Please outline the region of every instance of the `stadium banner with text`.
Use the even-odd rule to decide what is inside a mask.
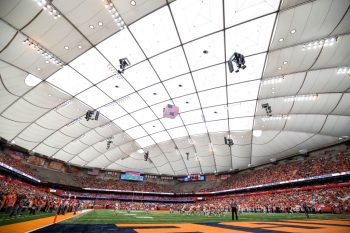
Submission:
[[[41,182],[40,180],[29,175],[8,165],[1,162],[0,161],[0,166],[5,168],[16,173],[28,178],[37,182]]]

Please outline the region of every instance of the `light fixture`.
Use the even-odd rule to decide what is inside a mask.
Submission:
[[[337,74],[350,74],[350,67],[340,67],[339,69],[338,67]]]
[[[281,67],[276,68],[279,70],[280,70],[283,68]]]
[[[103,22],[99,21],[98,24],[98,26],[102,27],[103,26]]]
[[[24,80],[26,85],[31,87],[34,86],[35,86],[41,82],[42,80],[38,78],[37,77],[30,74],[24,79],[26,80]]]
[[[258,137],[260,137],[262,134],[262,130],[253,130],[253,136]]]
[[[67,46],[64,46],[64,49],[69,50],[69,46],[65,45]]]
[[[332,46],[337,42],[338,38],[336,37],[329,37],[331,38],[326,38],[314,41],[308,42],[310,43],[305,43],[302,47],[302,51],[304,51],[314,49],[325,47]]]
[[[49,62],[49,60],[46,60],[45,63],[48,64]]]
[[[145,151],[144,157],[144,161],[147,161],[149,158],[149,151],[147,151],[146,153]]]
[[[279,41],[279,42],[283,42],[284,40],[284,38],[280,38]]]
[[[127,58],[121,58],[123,59],[119,59],[120,66],[120,70],[118,70],[116,71],[120,74],[123,74],[126,68],[126,67],[130,66],[131,63],[130,62]]]
[[[61,16],[60,12],[58,10],[55,6],[51,4],[51,1],[45,0],[35,0],[40,7],[43,7],[41,8],[45,11],[48,11],[49,15],[53,16],[54,19],[60,18]]]
[[[35,41],[29,38],[27,38],[22,42],[30,48],[34,50],[42,56],[47,60],[53,64],[60,66],[62,66],[64,63],[58,58],[50,52],[45,49]],[[47,61],[46,63],[48,63]]]
[[[76,46],[80,49],[82,49],[82,46],[80,45]]]
[[[111,139],[113,138],[108,138],[107,141],[106,150],[109,150],[111,145],[113,142]]]
[[[37,67],[37,71],[40,71],[42,69],[39,67]]]
[[[285,102],[302,101],[315,101],[317,99],[318,95],[316,94],[312,94],[310,95],[305,95],[291,96],[285,97],[284,100]]]
[[[234,143],[232,139],[228,136],[229,137],[224,137],[224,144],[229,146],[230,147],[234,145]]]
[[[273,121],[286,120],[290,120],[291,118],[291,116],[285,115],[276,115],[268,117],[264,117],[260,118],[263,119],[261,120],[265,122],[266,121]]]
[[[125,96],[118,99],[110,103],[105,106],[106,108],[111,107],[116,105],[120,105],[119,104],[126,101],[130,99],[130,98],[129,94],[128,96]]]
[[[137,152],[141,154],[142,153],[144,153],[144,150],[142,149],[138,149]]]
[[[86,121],[93,120],[97,121],[99,117],[99,111],[92,110],[88,110],[85,115],[85,117]]]
[[[262,86],[267,85],[272,85],[277,83],[281,83],[282,82],[284,78],[282,77],[278,77],[274,78],[264,79],[261,83]]]
[[[234,52],[227,63],[228,63],[228,65],[230,73],[233,73],[234,70],[236,73],[239,72],[240,69],[244,69],[246,68],[245,61],[245,56],[239,53],[235,52]]]
[[[94,26],[93,25],[89,25],[90,30],[91,29],[94,29]]]
[[[288,64],[288,61],[284,61],[283,63],[284,65]]]
[[[116,9],[116,8],[111,0],[105,0],[105,7],[111,15],[114,20],[117,24],[118,27],[122,30],[126,28],[126,27],[125,23]],[[134,1],[132,1],[129,3],[134,2],[136,6],[136,2]]]
[[[270,117],[272,116],[272,109],[270,105],[268,104],[270,103],[263,103],[265,104],[261,104],[261,106],[265,111],[267,116]]]
[[[132,0],[130,2],[130,3],[133,7],[134,6],[136,5],[136,1]]]
[[[213,145],[211,141],[208,145],[209,146],[209,150],[212,151],[213,151]]]
[[[289,32],[292,34],[294,34],[296,31],[296,29],[293,29]]]

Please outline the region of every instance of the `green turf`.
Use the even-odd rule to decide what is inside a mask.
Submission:
[[[131,211],[129,214],[125,211],[121,211],[116,214],[111,210],[95,210],[90,212],[89,212],[67,220],[66,220],[61,223],[80,223],[103,224],[138,223],[168,223],[191,222],[215,222],[232,221],[230,213],[226,215],[222,216],[209,216],[209,217],[201,215],[183,215],[176,213],[171,214],[166,211],[151,211],[148,213],[141,211]],[[270,221],[294,219],[305,219],[305,214],[271,214],[248,213],[244,214],[239,214],[239,221]],[[319,214],[311,214],[309,218],[316,219],[323,219],[346,218],[350,217],[347,215]]]
[[[6,213],[2,212],[0,214],[0,226],[2,225],[6,225],[21,222],[26,221],[33,220],[46,217],[50,217],[51,216],[55,214],[53,213],[41,213],[43,212],[33,215],[29,215],[28,212],[23,213],[19,216],[13,217],[9,217],[9,214],[4,214]]]

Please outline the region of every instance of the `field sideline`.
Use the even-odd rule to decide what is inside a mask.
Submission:
[[[214,216],[192,215],[183,215],[176,213],[171,214],[167,211],[150,211],[148,214],[144,211],[131,211],[129,214],[125,211],[119,211],[116,215],[113,210],[95,210],[61,222],[61,223],[85,224],[113,224],[136,223],[189,223],[212,222],[231,222],[231,212],[223,216]],[[267,221],[290,220],[305,220],[306,218],[304,214],[274,214],[252,213],[243,213],[239,215],[239,221]],[[310,219],[330,219],[349,218],[349,215],[329,214],[310,214]]]

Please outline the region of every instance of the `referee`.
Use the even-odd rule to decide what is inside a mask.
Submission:
[[[236,220],[238,220],[238,215],[237,213],[238,209],[237,204],[233,199],[231,202],[232,219],[234,222],[234,215],[236,216]]]

